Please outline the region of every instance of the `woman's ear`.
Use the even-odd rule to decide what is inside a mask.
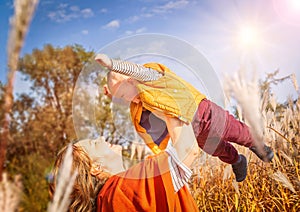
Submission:
[[[94,163],[92,165],[91,172],[90,170],[91,175],[95,176],[96,177],[100,175],[103,171],[102,167],[101,166],[101,165]]]
[[[93,164],[90,172],[91,175],[99,179],[100,180],[107,179],[112,175],[110,174],[111,173],[105,172],[100,168],[101,169],[97,168],[97,166]]]
[[[102,170],[103,171],[101,167],[102,166],[97,166],[96,164],[92,164],[91,170],[90,171],[91,175],[96,176],[100,174],[101,174]]]

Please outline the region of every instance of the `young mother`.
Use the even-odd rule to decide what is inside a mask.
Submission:
[[[70,197],[71,201],[69,211],[198,211],[197,206],[186,185],[191,173],[189,168],[197,153],[195,150],[196,143],[180,142],[184,139],[179,139],[177,144],[173,146],[170,142],[165,150],[156,155],[146,159],[142,162],[124,171],[122,160],[121,150],[105,142],[103,138],[94,140],[86,139],[72,144],[73,152],[72,151],[73,159],[72,171],[77,170],[78,174]],[[53,181],[50,185],[50,195],[52,198],[56,188],[60,166],[64,158],[67,148],[65,146],[58,154],[54,165],[53,174],[54,176]],[[187,129],[183,129],[182,136],[188,136],[190,133]]]

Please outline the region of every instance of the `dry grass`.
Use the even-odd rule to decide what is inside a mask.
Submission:
[[[2,173],[4,165],[6,153],[7,141],[10,136],[9,130],[10,118],[10,114],[13,102],[13,88],[14,80],[20,53],[28,28],[30,22],[34,11],[36,7],[38,0],[14,0],[14,16],[10,19],[11,28],[9,34],[8,47],[7,45],[8,62],[7,64],[9,69],[7,79],[7,83],[5,87],[4,102],[3,110],[4,116],[2,122],[0,140],[0,174],[1,178],[0,197],[0,207],[1,211],[16,211],[19,202],[21,187],[21,183],[19,177],[15,177],[15,182],[10,182],[7,178],[5,173]]]
[[[260,117],[263,117],[264,129],[263,139],[274,149],[275,157],[271,163],[266,163],[259,161],[255,155],[247,149],[242,147],[236,146],[240,153],[245,154],[249,162],[248,173],[246,180],[240,183],[235,182],[233,174],[230,166],[219,162],[216,158],[205,156],[207,160],[199,159],[200,163],[195,165],[195,172],[190,185],[192,193],[198,205],[200,211],[300,211],[300,139],[299,135],[300,111],[300,95],[296,103],[290,102],[287,108],[282,108],[278,110],[279,105],[276,101],[274,96],[262,97],[269,102],[253,100],[251,95],[246,96],[251,86],[247,88],[248,82],[236,76],[231,82],[235,88],[229,88],[235,98],[244,95],[237,101],[243,112],[244,118],[247,118],[247,112],[251,112],[251,108],[261,108],[257,112],[261,113]],[[299,89],[295,78],[291,74],[291,79],[296,89]],[[252,120],[249,125],[255,129],[257,126],[250,125],[256,121]],[[249,102],[258,104],[249,106]],[[271,105],[268,110],[266,108],[267,105]],[[239,90],[235,94],[234,89]],[[249,83],[253,85],[253,82]],[[238,89],[244,89],[243,91]]]
[[[6,174],[4,172],[2,179],[2,180],[0,183],[0,211],[11,212],[17,211],[16,210],[20,201],[20,196],[22,188],[22,185],[20,176],[16,176],[13,182],[9,181]]]
[[[78,173],[76,172],[75,171],[72,175],[72,164],[73,160],[72,153],[72,145],[69,145],[69,146],[66,152],[66,156],[65,156],[62,164],[59,170],[59,173],[57,181],[57,186],[55,189],[54,198],[53,196],[53,201],[49,203],[48,210],[46,211],[51,212],[57,212],[57,211],[61,212],[68,211],[68,209],[70,202],[70,195],[73,190],[73,186],[76,179]]]

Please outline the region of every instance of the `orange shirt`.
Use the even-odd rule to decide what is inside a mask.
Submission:
[[[170,173],[168,170],[168,153],[163,152],[146,160],[132,167],[128,170],[117,175],[112,176],[105,184],[99,193],[97,200],[97,211],[123,211],[130,211],[128,212],[137,211],[184,211],[189,212],[198,211],[197,206],[191,194],[186,186],[183,187],[175,194]]]

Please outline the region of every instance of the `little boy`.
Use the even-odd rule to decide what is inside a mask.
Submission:
[[[131,102],[130,107],[132,121],[136,129],[139,134],[154,153],[158,153],[165,148],[170,136],[173,144],[179,139],[181,130],[183,125],[187,125],[192,128],[199,147],[209,154],[217,157],[222,161],[231,164],[237,181],[240,182],[246,178],[247,172],[247,161],[244,155],[240,154],[229,141],[249,148],[262,160],[266,162],[270,162],[274,155],[272,149],[261,142],[255,142],[248,127],[243,123],[237,120],[225,110],[207,99],[208,98],[165,66],[157,63],[149,63],[142,65],[120,60],[114,60],[103,54],[98,54],[95,59],[99,64],[111,70],[108,74],[108,87],[105,87],[105,92],[115,98],[119,98]]]

